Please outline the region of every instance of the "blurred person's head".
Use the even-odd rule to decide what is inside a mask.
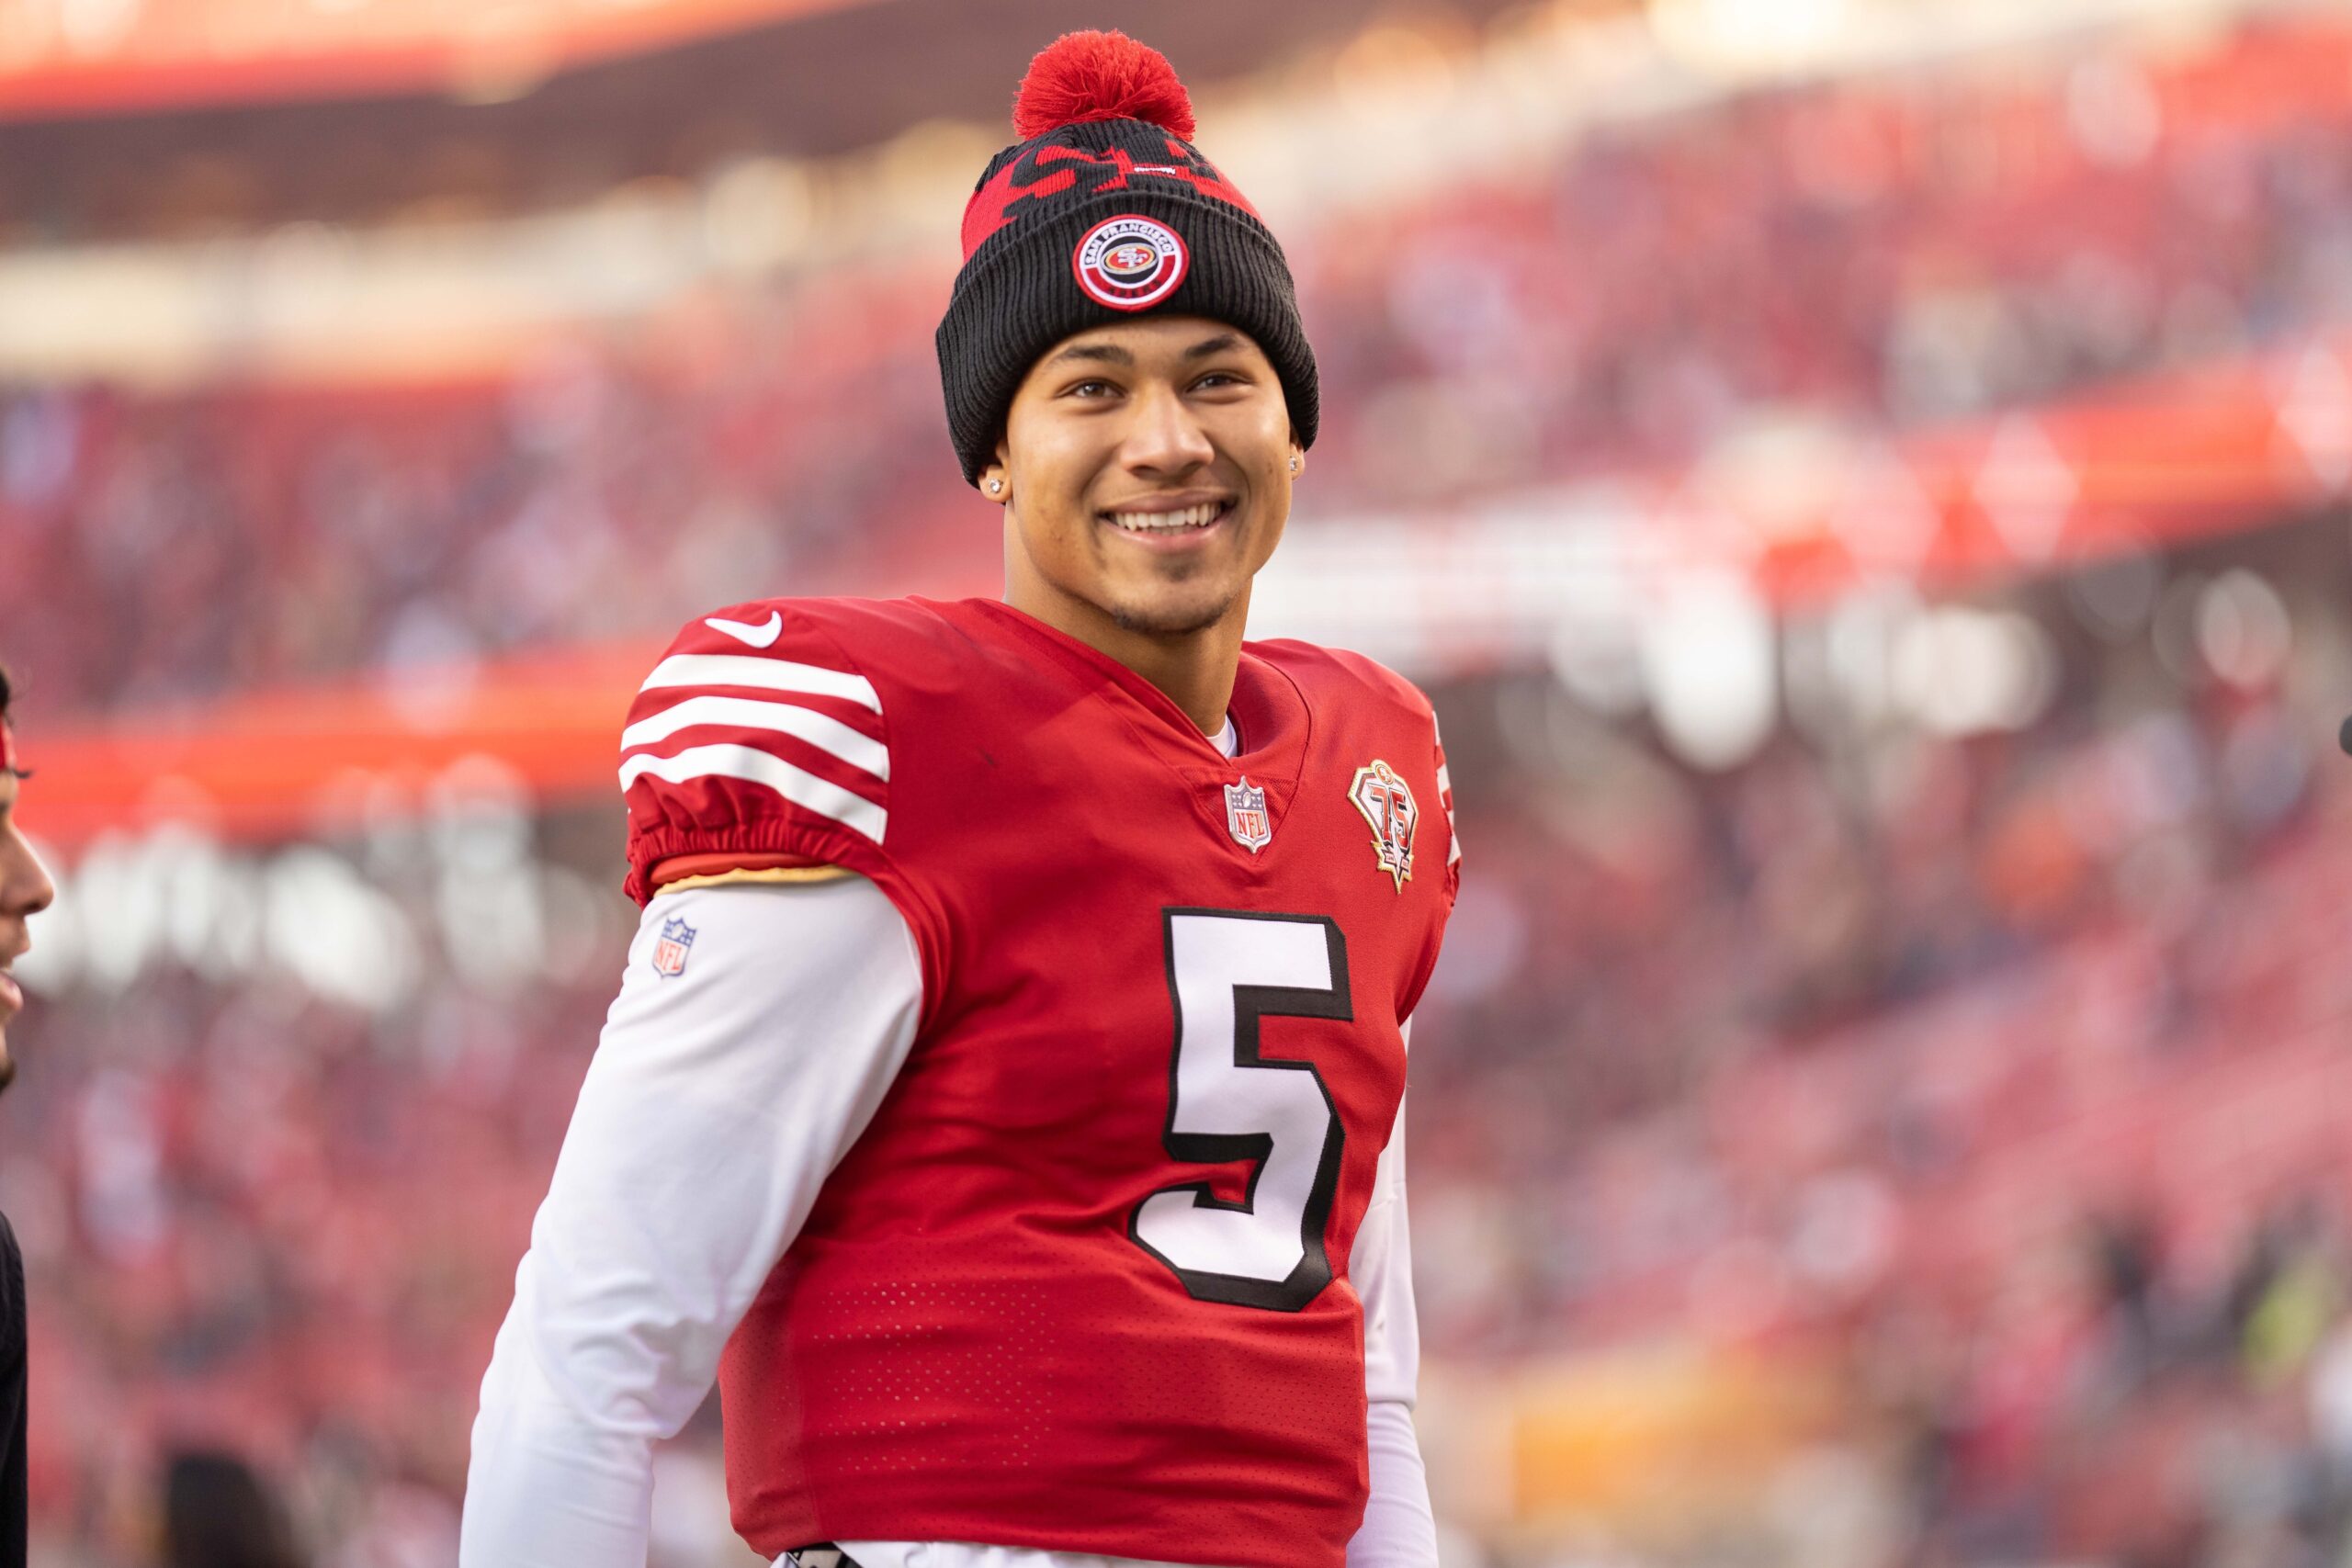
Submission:
[[[1187,94],[1162,56],[1116,33],[1068,34],[1033,61],[1013,112],[1020,141],[990,161],[964,212],[964,264],[936,339],[951,432],[966,478],[1006,508],[1007,599],[1064,626],[1165,638],[1240,623],[1252,578],[1279,541],[1318,415],[1317,378],[1283,252],[1246,198],[1189,143],[1194,124]]]
[[[51,903],[55,890],[15,818],[18,795],[27,775],[19,766],[9,722],[12,690],[6,671],[0,671],[0,1089],[14,1077],[15,1065],[6,1046],[6,1029],[22,1006],[24,996],[9,969],[30,946],[29,919]]]
[[[164,1568],[295,1568],[297,1559],[281,1507],[260,1476],[245,1461],[227,1453],[192,1450],[171,1457],[164,1473],[162,1528]]]

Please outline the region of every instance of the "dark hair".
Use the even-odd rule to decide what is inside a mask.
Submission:
[[[164,1487],[164,1562],[171,1568],[296,1568],[297,1560],[278,1502],[260,1475],[240,1458],[218,1451],[195,1450],[177,1453],[168,1461]]]
[[[0,728],[6,728],[9,718],[9,709],[13,694],[10,680],[5,666],[0,666]],[[26,778],[30,776],[28,770],[17,766],[13,771],[16,777]],[[4,743],[0,743],[0,756],[6,756],[11,749]],[[0,776],[6,776],[9,770],[0,769]]]

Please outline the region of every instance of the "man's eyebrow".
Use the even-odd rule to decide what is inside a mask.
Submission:
[[[1096,343],[1080,343],[1066,347],[1055,355],[1050,363],[1058,363],[1065,360],[1085,360],[1107,363],[1131,367],[1135,363],[1133,355],[1125,349],[1114,344]]]
[[[1238,333],[1227,332],[1196,344],[1185,351],[1183,357],[1188,360],[1209,356],[1238,346],[1242,341]]]

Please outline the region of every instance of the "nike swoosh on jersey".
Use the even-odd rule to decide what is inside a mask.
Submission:
[[[765,649],[775,644],[782,631],[781,612],[773,611],[765,622],[756,626],[716,616],[706,617],[705,624],[714,629],[730,636],[754,649]]]

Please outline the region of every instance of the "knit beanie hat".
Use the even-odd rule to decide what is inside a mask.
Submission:
[[[1313,444],[1319,412],[1316,365],[1303,332],[1292,277],[1283,250],[1249,202],[1190,143],[1195,122],[1187,93],[1163,55],[1115,31],[1067,33],[1035,57],[1017,94],[1012,124],[1021,140],[991,159],[965,210],[961,237],[965,260],[935,337],[951,436],[968,483],[991,461],[1013,395],[1038,356],[1067,335],[1150,311],[1213,318],[1248,333],[1270,359],[1285,393],[1291,423],[1302,445]]]

